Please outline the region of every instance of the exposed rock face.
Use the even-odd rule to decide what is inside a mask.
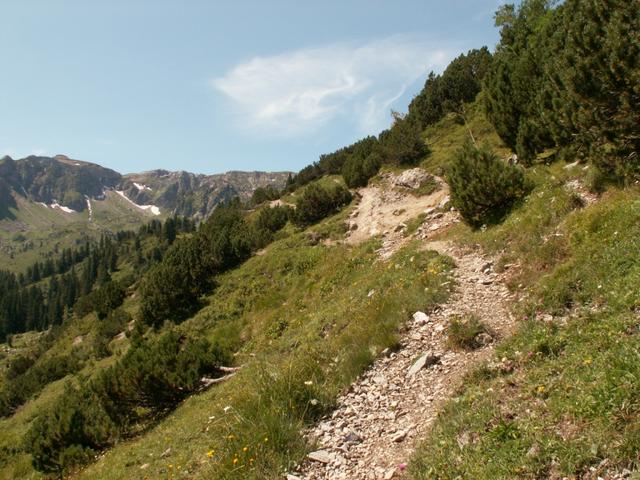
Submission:
[[[188,173],[183,171],[171,172],[164,170],[154,170],[154,171],[125,175],[120,183],[118,188],[124,191],[128,198],[138,204],[152,204],[177,214],[199,218],[206,218],[219,203],[229,200],[237,196],[242,200],[248,200],[256,188],[270,186],[282,189],[290,172],[243,172],[233,171],[221,174],[208,175]]]
[[[279,188],[284,186],[289,172],[243,172],[233,171],[221,174],[208,175],[158,170],[124,176],[115,171],[92,163],[71,159],[63,155],[52,157],[31,156],[17,161],[7,156],[0,160],[0,212],[7,211],[10,206],[15,207],[14,195],[18,195],[50,206],[57,205],[78,212],[87,209],[87,199],[103,199],[105,190],[117,190],[123,193],[129,200],[138,205],[153,205],[159,207],[161,211],[199,218],[206,218],[218,204],[237,196],[244,200],[249,199],[256,188],[268,186]]]
[[[420,187],[420,185],[432,176],[424,170],[420,168],[414,168],[407,170],[403,171],[400,175],[394,177],[392,180],[393,185],[400,187],[408,188],[413,189]]]

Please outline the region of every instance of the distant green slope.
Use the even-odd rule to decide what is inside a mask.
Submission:
[[[149,211],[142,211],[113,192],[107,190],[105,200],[91,200],[92,214],[90,222],[88,211],[69,213],[34,202],[17,195],[15,197],[17,208],[10,208],[13,218],[0,219],[0,268],[20,272],[35,261],[42,261],[50,254],[58,252],[65,248],[84,243],[87,238],[97,238],[104,232],[116,232],[120,230],[135,230],[142,224],[156,217]]]

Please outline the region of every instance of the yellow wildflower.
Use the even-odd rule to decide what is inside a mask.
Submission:
[[[207,457],[210,458],[212,458],[214,454],[214,450],[209,450],[207,453]]]

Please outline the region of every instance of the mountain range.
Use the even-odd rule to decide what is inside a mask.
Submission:
[[[156,170],[139,173],[123,174],[96,164],[69,158],[63,154],[52,157],[32,156],[16,160],[6,156],[0,159],[0,259],[7,268],[19,268],[23,261],[31,261],[39,257],[44,251],[69,246],[87,236],[124,229],[136,229],[140,224],[155,218],[165,218],[171,215],[187,216],[197,221],[208,217],[216,206],[235,197],[247,202],[257,187],[283,188],[290,172],[246,172],[234,171],[210,175],[179,171]]]
[[[6,216],[11,215],[10,208],[17,208],[16,196],[70,213],[88,210],[90,200],[104,201],[108,191],[113,191],[143,210],[150,210],[155,214],[163,213],[206,218],[216,205],[235,197],[246,201],[256,188],[270,186],[280,188],[284,184],[290,172],[245,172],[233,171],[221,174],[205,175],[182,171],[172,172],[160,170],[122,175],[114,170],[92,163],[71,159],[63,154],[52,157],[31,156],[16,161],[7,156],[0,159],[0,210]]]

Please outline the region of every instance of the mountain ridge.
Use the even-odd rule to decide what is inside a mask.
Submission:
[[[237,196],[242,200],[248,200],[256,188],[267,186],[282,187],[291,172],[233,171],[209,175],[184,171],[172,171],[157,169],[144,172],[123,174],[95,163],[72,159],[64,155],[56,155],[52,157],[40,156],[30,156],[15,160],[8,155],[0,159],[0,210],[7,216],[9,207],[17,208],[15,199],[11,199],[11,192],[37,203],[43,203],[49,206],[57,204],[75,212],[81,212],[87,209],[87,199],[104,200],[106,189],[119,192],[138,206],[155,205],[164,212],[206,219],[216,205]]]
[[[257,187],[268,187],[282,188],[289,176],[289,172],[241,172],[235,171],[210,175],[180,171],[154,170],[147,172],[123,174],[94,163],[73,159],[63,154],[50,157],[31,156],[15,160],[8,156],[0,158],[0,259],[5,268],[21,271],[31,262],[44,259],[50,252],[76,245],[90,237],[96,238],[105,233],[136,229],[153,218],[163,219],[173,215],[190,217],[197,221],[207,219],[216,206],[237,197],[244,202],[248,201]]]

